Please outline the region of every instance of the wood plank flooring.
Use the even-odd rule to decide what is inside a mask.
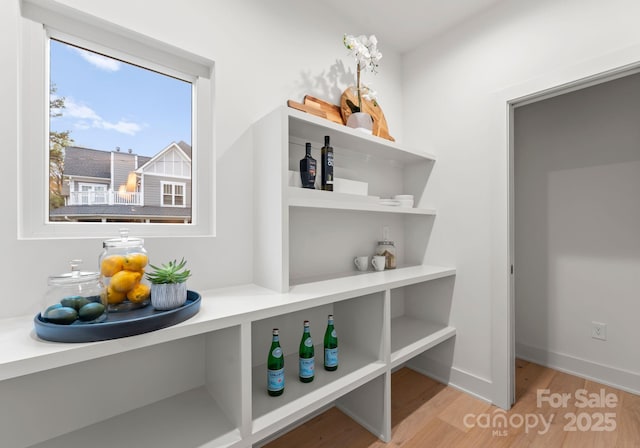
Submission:
[[[640,396],[628,393],[518,359],[516,366],[516,404],[507,412],[469,395],[441,384],[404,367],[392,375],[392,440],[386,445],[335,407],[266,445],[265,448],[378,448],[385,447],[428,448],[525,447],[640,448]],[[610,394],[609,408],[600,399]]]

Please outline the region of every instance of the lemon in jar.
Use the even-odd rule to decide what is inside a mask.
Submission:
[[[131,271],[123,270],[116,273],[111,279],[109,286],[115,291],[122,293],[127,293],[131,290],[140,282],[142,275],[140,272]]]
[[[126,298],[126,293],[115,291],[110,285],[107,289],[107,300],[110,305],[116,305],[122,303]]]
[[[143,253],[131,253],[133,254],[128,254],[124,256],[123,263],[123,269],[133,271],[141,272],[148,263],[148,256]]]
[[[111,277],[123,269],[125,257],[121,255],[111,255],[104,258],[101,262],[100,271],[101,269],[101,275],[105,277]]]
[[[132,290],[128,292],[126,296],[128,300],[134,303],[139,303],[143,302],[149,298],[150,294],[150,287],[143,283],[138,283]]]

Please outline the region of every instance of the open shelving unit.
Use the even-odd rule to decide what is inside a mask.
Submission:
[[[8,446],[50,448],[69,446],[183,448],[246,448],[258,445],[313,413],[334,404],[382,440],[390,440],[391,371],[436,345],[456,337],[448,317],[456,269],[423,264],[424,254],[435,211],[421,197],[435,157],[289,108],[279,108],[254,124],[255,153],[254,190],[254,284],[204,291],[199,314],[174,326],[126,338],[90,343],[66,344],[38,340],[33,331],[33,315],[0,321],[0,397],[18,405],[0,421],[0,430]],[[288,172],[301,156],[298,150],[306,140],[317,150],[325,135],[330,135],[336,155],[336,174],[368,183],[370,197],[289,188]],[[372,255],[382,226],[388,226],[398,249],[398,269],[379,272],[356,272],[352,264],[354,255]],[[266,361],[272,327],[279,329],[285,359],[286,383],[284,395],[270,398],[266,392]],[[304,319],[311,320],[316,353],[316,377],[310,384],[297,381],[297,351]],[[327,314],[334,314],[340,350],[338,371],[328,373],[322,369],[322,343]],[[374,197],[389,197],[394,194],[414,194],[416,208],[381,206]]]

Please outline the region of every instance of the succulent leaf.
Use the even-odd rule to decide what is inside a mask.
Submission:
[[[176,259],[165,264],[163,264],[159,267],[152,264],[148,265],[154,270],[147,273],[146,276],[149,281],[154,284],[184,283],[191,275],[191,271],[185,268],[187,262],[183,259],[178,263]]]

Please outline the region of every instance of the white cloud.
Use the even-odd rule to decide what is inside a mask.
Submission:
[[[63,110],[63,114],[75,118],[97,120],[101,120],[100,116],[94,111],[90,107],[76,103],[72,98],[65,98],[65,109]]]
[[[75,48],[76,51],[83,59],[101,70],[113,72],[118,71],[121,67],[122,63],[120,61],[107,57],[85,50],[79,48]]]
[[[104,119],[88,106],[76,102],[68,96],[65,100],[65,108],[62,115],[65,116],[80,119],[73,124],[78,130],[85,130],[91,128],[95,128],[115,131],[121,133],[133,136],[137,134],[143,128],[140,124],[122,119],[115,123],[113,123]]]
[[[142,129],[142,127],[136,123],[121,120],[116,123],[112,123],[102,120],[100,125],[103,129],[112,130],[125,134],[130,135],[134,135]]]

